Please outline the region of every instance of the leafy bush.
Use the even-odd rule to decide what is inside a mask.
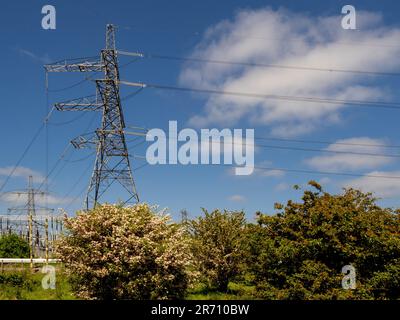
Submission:
[[[191,262],[191,257],[187,240],[181,227],[170,223],[170,219],[167,215],[154,213],[152,208],[146,204],[139,204],[129,208],[123,208],[111,205],[102,205],[88,212],[79,212],[75,218],[66,218],[65,224],[69,233],[58,243],[58,252],[72,280],[73,289],[80,298],[99,299],[153,299],[182,298],[189,283],[190,275],[188,268]]]
[[[28,242],[23,239],[14,233],[9,235],[3,235],[0,239],[0,258],[28,258],[30,255],[30,250]]]
[[[26,280],[24,276],[20,274],[17,274],[13,273],[9,274],[5,273],[7,274],[0,274],[0,284],[2,285],[4,284],[14,286],[22,286]]]
[[[192,237],[192,251],[195,258],[196,265],[200,273],[210,285],[220,291],[225,292],[227,291],[229,281],[239,274],[241,265],[246,251],[245,248],[246,244],[244,240],[245,217],[243,212],[232,212],[216,210],[210,213],[203,209],[204,217],[200,217],[190,222],[190,230]]]
[[[253,226],[248,234],[252,255],[249,265],[255,276],[259,297],[271,299],[363,299],[383,298],[400,299],[400,270],[399,266],[400,254],[400,216],[390,209],[380,208],[372,196],[353,189],[345,190],[343,194],[333,195],[326,193],[315,181],[309,182],[317,191],[305,191],[301,203],[289,201],[286,206],[277,204],[278,213],[274,216],[259,214],[259,226]],[[341,289],[342,267],[351,264],[356,270],[357,290],[345,290]]]

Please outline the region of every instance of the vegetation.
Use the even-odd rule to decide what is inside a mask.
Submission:
[[[289,201],[286,206],[277,204],[278,213],[273,216],[258,214],[259,226],[251,228],[249,235],[252,248],[250,258],[249,269],[254,275],[258,293],[262,298],[283,299],[366,299],[383,298],[396,299],[400,298],[400,288],[399,284],[400,274],[400,216],[390,209],[383,209],[376,205],[376,200],[369,194],[365,194],[357,190],[349,189],[339,195],[331,195],[323,191],[320,185],[311,180],[310,184],[316,191],[305,191],[301,203]],[[342,269],[345,265],[352,265],[356,271],[357,288],[353,290],[345,290],[341,289]]]
[[[61,267],[57,267],[56,281],[57,285],[55,290],[49,289],[45,290],[42,286],[42,280],[45,275],[40,272],[31,272],[28,267],[18,271],[14,270],[4,270],[0,275],[0,300],[67,300],[74,299],[68,280]]]
[[[244,240],[245,216],[243,212],[232,212],[216,210],[210,213],[203,208],[204,217],[200,217],[190,222],[190,229],[192,241],[192,250],[195,258],[196,266],[208,286],[222,292],[226,292],[230,281],[240,273],[242,263],[246,253],[246,244]]]
[[[50,298],[69,298],[71,289],[76,297],[94,299],[160,299],[171,298],[206,299],[400,299],[400,211],[378,206],[376,200],[371,194],[349,189],[334,195],[325,192],[317,182],[310,181],[310,190],[305,190],[299,203],[291,200],[284,204],[275,204],[276,214],[257,213],[255,224],[246,222],[244,213],[215,210],[211,212],[203,209],[203,214],[197,218],[179,225],[172,223],[168,217],[154,212],[153,208],[141,203],[131,208],[107,205],[100,206],[90,212],[80,213],[74,218],[66,219],[68,233],[58,245],[60,256],[65,264],[71,287],[65,286],[65,277],[60,278],[66,291],[48,296]],[[34,296],[31,280],[12,275],[0,278],[0,298],[28,298]],[[343,266],[354,266],[356,287],[352,289],[343,289]]]
[[[4,235],[0,237],[0,258],[28,258],[30,254],[29,243],[14,233],[9,235]]]
[[[145,204],[140,204],[130,208],[107,205],[99,206],[89,212],[81,212],[74,218],[66,219],[65,224],[70,233],[58,244],[59,256],[65,264],[71,278],[74,292],[79,298],[96,299],[156,299],[179,298],[183,297],[189,284],[190,274],[188,267],[191,262],[191,256],[188,243],[183,230],[180,226],[172,223],[167,215],[155,213],[152,208]]]

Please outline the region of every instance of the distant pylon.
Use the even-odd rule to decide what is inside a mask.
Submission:
[[[24,236],[27,231],[26,238],[29,243],[31,258],[41,250],[45,245],[41,237],[45,232],[49,232],[49,230],[45,230],[43,220],[52,217],[53,209],[51,209],[37,205],[36,201],[36,197],[39,196],[45,197],[46,193],[34,188],[33,181],[33,177],[29,175],[28,182],[28,188],[22,191],[10,192],[8,194],[18,196],[16,197],[26,196],[27,200],[26,203],[21,206],[10,208],[8,210],[8,214],[1,217],[7,219],[8,222],[15,227],[14,233],[19,234],[22,238]],[[46,250],[48,250],[47,246]]]
[[[182,209],[181,212],[181,223],[183,224],[187,224],[188,222],[188,213],[186,209]]]
[[[133,178],[125,136],[125,125],[119,90],[119,72],[117,54],[115,46],[115,27],[109,23],[106,27],[106,49],[101,50],[100,60],[83,59],[79,61],[65,61],[44,66],[47,72],[93,72],[104,71],[104,78],[96,80],[97,93],[101,100],[99,102],[97,96],[93,99],[87,97],[56,104],[56,109],[62,111],[94,111],[101,110],[103,114],[101,128],[97,129],[95,137],[90,139],[83,137],[76,138],[72,143],[76,148],[80,148],[92,145],[96,146],[97,152],[95,164],[87,192],[85,203],[86,209],[94,208],[100,202],[101,198],[114,182],[118,182],[126,191],[128,195],[123,204],[131,202],[139,202],[139,198]]]

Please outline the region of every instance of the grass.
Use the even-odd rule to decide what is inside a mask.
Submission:
[[[41,274],[41,269],[36,269],[32,271],[28,268],[19,268],[19,270],[5,269],[0,274],[0,300],[69,300],[74,299],[70,286],[64,273],[61,267],[56,267],[56,289],[49,289],[45,290],[42,286],[42,280],[46,274]]]
[[[0,271],[0,300],[69,300],[76,299],[73,294],[62,266],[58,265],[56,268],[56,289],[43,289],[42,284],[42,280],[45,275],[41,273],[41,269],[38,268],[32,271],[28,267],[10,268],[4,269]],[[227,292],[219,292],[211,289],[203,283],[199,283],[189,291],[185,299],[190,300],[250,300],[255,298],[254,295],[255,287],[251,285],[246,280],[242,281],[229,283]]]
[[[193,289],[189,291],[188,295],[186,297],[187,300],[250,300],[254,299],[254,293],[255,287],[244,283],[234,282],[230,282],[228,286],[227,292],[220,292],[213,290],[209,289],[205,284],[200,283],[196,285]]]

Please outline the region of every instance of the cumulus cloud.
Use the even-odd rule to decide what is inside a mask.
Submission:
[[[260,176],[267,177],[281,177],[285,175],[285,172],[281,170],[277,169],[266,170],[262,169],[254,169],[256,170],[256,174]]]
[[[331,183],[331,179],[327,177],[324,177],[318,180],[318,181],[321,185],[325,186]]]
[[[282,9],[275,11],[268,9],[240,11],[232,20],[225,20],[208,29],[191,55],[195,58],[248,63],[243,65],[203,63],[188,62],[181,72],[179,81],[182,85],[200,88],[210,88],[227,91],[305,97],[321,97],[333,99],[358,100],[389,100],[390,91],[379,87],[366,75],[342,72],[327,72],[299,70],[287,68],[266,68],[249,65],[253,63],[259,63],[286,66],[298,66],[353,70],[390,71],[400,66],[400,48],[395,46],[387,46],[386,43],[398,43],[400,39],[400,29],[384,27],[381,14],[358,11],[358,27],[364,31],[357,34],[357,43],[352,45],[353,33],[343,30],[340,25],[341,16],[323,17],[307,16]],[[334,123],[340,120],[340,111],[346,106],[333,104],[286,101],[223,95],[211,95],[206,102],[204,113],[193,116],[190,120],[191,125],[201,127],[214,123],[226,125],[233,125],[243,119],[255,124],[268,125],[272,134],[283,136],[293,136],[303,134],[314,130],[323,123]],[[374,49],[371,44],[379,46]]]
[[[281,192],[288,190],[290,187],[287,183],[283,182],[281,183],[279,183],[275,188],[276,191]]]
[[[32,176],[34,180],[34,182],[41,183],[45,178],[42,174],[37,171],[31,169],[26,167],[19,166],[14,169],[14,167],[6,167],[0,168],[0,176],[7,176],[11,174],[12,173],[11,177],[20,177],[28,179],[30,175],[31,176]]]
[[[368,176],[361,177],[356,179],[350,180],[343,183],[343,187],[350,187],[361,190],[365,192],[372,192],[376,196],[382,198],[394,197],[395,196],[400,197],[400,171],[392,171],[388,172],[382,171],[374,171],[367,174]],[[369,177],[371,176],[380,176],[399,177],[399,179],[388,179]]]
[[[39,194],[35,196],[35,204],[43,206],[44,205],[49,205],[51,206],[65,204],[70,202],[72,200],[69,198],[61,198],[56,196],[50,195],[43,195]],[[28,203],[28,195],[26,194],[20,194],[17,192],[13,193],[5,193],[0,196],[0,201],[15,205],[22,205]]]
[[[381,139],[373,139],[365,137],[355,137],[357,138],[342,139],[324,149],[328,151],[337,152],[336,154],[332,153],[316,156],[306,160],[306,164],[315,169],[322,170],[356,170],[376,168],[393,162],[394,158],[379,156],[388,152],[385,152],[386,148],[384,147],[385,141]],[[350,154],[352,153],[359,153],[372,154],[370,155],[366,155]],[[350,152],[348,153],[340,153],[342,152]]]
[[[256,162],[254,170],[252,174],[247,176],[236,176],[239,177],[243,178],[250,177],[257,177],[276,178],[280,178],[284,176],[285,176],[285,171],[277,169],[274,169],[274,164],[270,161],[262,161],[257,163]],[[235,172],[234,168],[229,168],[227,171],[229,175],[235,176]]]
[[[279,178],[284,176],[285,172],[281,170],[277,169],[273,169],[274,165],[271,161],[262,161],[257,164],[255,169],[253,173],[253,175],[263,177],[270,177]]]
[[[240,195],[233,195],[228,198],[230,201],[237,202],[243,202],[247,199],[244,196]]]

